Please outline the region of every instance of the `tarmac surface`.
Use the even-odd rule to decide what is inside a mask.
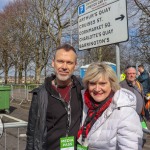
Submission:
[[[4,133],[1,139],[0,137],[0,150],[25,150],[26,141],[26,137],[19,137],[19,139],[17,138],[18,136],[18,129],[16,128],[9,128],[11,129],[7,129],[6,133],[6,137]],[[29,102],[23,102],[20,106],[19,103],[17,101],[13,101],[10,105],[10,113],[9,115],[25,121],[29,120],[28,119],[28,116],[30,104]],[[146,140],[147,138],[146,144],[144,146],[143,150],[150,150],[150,135],[146,135]],[[26,131],[26,128],[22,127],[24,128],[20,128],[19,133],[20,134],[21,134],[25,135]],[[150,122],[148,122],[148,126],[150,130]],[[5,140],[6,138],[6,142],[5,144]],[[4,113],[2,112],[0,112],[0,113]],[[6,144],[6,148],[5,146]]]

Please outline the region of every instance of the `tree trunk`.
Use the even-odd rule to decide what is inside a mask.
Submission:
[[[27,84],[27,62],[25,60],[25,66],[24,70],[25,74],[25,84]]]
[[[15,81],[15,85],[17,82],[17,62],[15,60],[15,75],[14,73]]]
[[[22,76],[23,68],[23,64],[20,64],[18,70],[19,68],[18,73],[18,84],[21,84],[22,82]]]
[[[8,54],[7,50],[4,50],[3,58],[4,62],[4,66],[5,80],[5,84],[9,83],[8,82]]]
[[[36,67],[36,83],[39,84],[40,83],[40,79],[42,67],[40,66],[38,67]]]
[[[8,67],[5,66],[4,70],[5,74],[5,84],[9,83],[8,82]]]
[[[103,48],[99,47],[98,52],[98,61],[101,62],[102,60],[102,49]]]

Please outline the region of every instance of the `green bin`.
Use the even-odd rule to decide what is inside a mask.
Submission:
[[[0,86],[0,110],[4,110],[8,113],[9,113],[10,103],[10,95],[11,87],[9,86]]]

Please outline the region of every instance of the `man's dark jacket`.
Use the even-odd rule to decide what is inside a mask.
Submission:
[[[143,92],[142,85],[137,81],[141,88],[141,91],[140,91],[130,83],[126,80],[124,80],[120,82],[120,86],[123,88],[127,89],[135,94],[137,102],[136,110],[139,115],[141,114],[141,111],[144,105],[144,97]]]
[[[150,78],[148,73],[145,69],[144,72],[140,73],[142,74],[138,76],[138,81],[142,84],[145,96],[149,91],[150,93]]]
[[[33,96],[29,113],[27,132],[27,141],[26,150],[58,150],[60,149],[59,144],[60,137],[65,137],[67,128],[66,126],[64,130],[64,125],[66,125],[67,116],[67,112],[60,101],[54,97],[59,97],[58,93],[52,88],[51,81],[54,80],[55,76],[51,75],[53,76],[46,78],[45,83],[41,86],[39,88],[32,90]],[[81,84],[75,76],[72,76],[73,84],[72,88],[71,89],[71,102],[70,100],[72,112],[71,116],[72,116],[71,120],[71,124],[69,132],[69,136],[74,136],[76,137],[78,130],[79,129],[82,115],[82,100],[81,91],[83,88]],[[47,120],[46,116],[47,116],[48,109],[53,109],[53,111],[57,110],[58,114],[54,114],[54,117],[50,123],[51,129],[48,136],[47,129]],[[52,143],[48,145],[46,145],[47,141],[45,140],[50,139],[51,139],[48,143]],[[78,108],[76,111],[74,107]],[[62,127],[61,129],[61,125],[63,125]],[[51,108],[46,108],[49,107]]]

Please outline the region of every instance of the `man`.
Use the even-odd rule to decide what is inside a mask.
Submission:
[[[81,93],[82,87],[80,83],[74,75],[72,75],[76,66],[77,60],[77,56],[74,48],[67,44],[65,44],[56,49],[56,52],[52,61],[52,67],[54,67],[54,71],[55,75],[51,75],[51,76],[45,79],[45,83],[37,89],[33,90],[33,96],[29,114],[27,133],[27,141],[26,150],[60,150],[62,145],[77,145],[73,144],[76,140],[76,136],[80,125],[82,108],[82,98]],[[70,140],[69,144],[65,141],[69,141]]]
[[[135,66],[128,66],[125,71],[126,77],[126,79],[120,82],[121,87],[125,88],[131,91],[136,95],[137,101],[137,105],[136,110],[139,115],[141,114],[144,104],[143,90],[142,86],[136,79],[136,74],[137,74]]]
[[[138,81],[142,84],[143,88],[144,94],[145,96],[149,91],[150,93],[150,78],[148,72],[145,70],[143,65],[139,65],[138,68],[138,74],[139,72]]]

